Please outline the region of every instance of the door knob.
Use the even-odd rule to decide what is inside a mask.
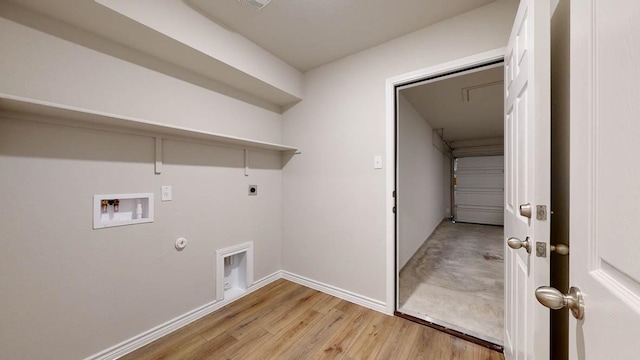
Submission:
[[[569,247],[568,245],[559,243],[561,244],[551,245],[550,248],[552,252],[554,252],[559,255],[568,255],[569,253]]]
[[[556,310],[568,307],[572,312],[573,316],[577,319],[583,319],[584,315],[584,303],[581,291],[576,287],[571,287],[567,295],[562,294],[560,291],[552,287],[543,286],[536,289],[535,294],[536,297],[539,302],[546,307]]]
[[[507,240],[507,242],[508,246],[512,249],[518,249],[523,248],[528,252],[526,253],[531,253],[531,245],[528,237],[523,241],[517,238],[513,237],[512,237]]]
[[[528,204],[521,204],[519,207],[520,215],[529,218],[531,218],[532,214],[532,207],[530,203],[526,203]]]

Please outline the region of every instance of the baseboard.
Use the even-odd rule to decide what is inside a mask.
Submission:
[[[383,313],[388,314],[386,303],[378,300],[373,299],[330,285],[295,274],[286,271],[282,271],[282,278],[299,284],[345,300],[368,308]]]
[[[147,331],[122,342],[97,354],[88,357],[84,360],[113,360],[132,352],[162,337],[225,306],[240,298],[269,284],[279,279],[285,279],[310,288],[383,313],[388,314],[387,310],[386,303],[373,299],[333,286],[282,270],[274,273],[255,282],[242,296],[226,301],[214,301],[186,313]]]
[[[255,282],[248,288],[246,293],[238,297],[228,301],[214,301],[204,305],[166,322],[141,334],[135,336],[101,352],[88,357],[84,360],[108,360],[117,359],[158,339],[178,329],[215,311],[250,293],[275,281],[283,277],[280,270]]]

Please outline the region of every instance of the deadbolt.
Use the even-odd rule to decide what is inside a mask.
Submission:
[[[519,207],[520,215],[529,218],[531,218],[532,214],[532,207],[530,203],[525,203],[527,204],[521,204]]]
[[[512,237],[507,240],[507,242],[508,246],[512,249],[516,249],[524,248],[529,254],[531,251],[531,245],[528,237],[523,241],[517,238],[513,237]]]
[[[560,291],[552,287],[543,286],[536,289],[535,294],[536,297],[539,302],[546,307],[556,310],[567,307],[571,310],[574,317],[579,320],[584,318],[584,303],[581,291],[576,287],[571,287],[567,295],[562,294]]]
[[[547,254],[546,247],[546,243],[544,242],[536,242],[536,256],[546,258]]]

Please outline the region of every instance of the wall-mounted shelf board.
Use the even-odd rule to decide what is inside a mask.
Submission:
[[[108,130],[116,130],[127,132],[143,133],[149,136],[174,139],[195,140],[244,149],[277,151],[282,152],[296,152],[297,148],[280,144],[266,142],[203,131],[140,119],[79,108],[32,99],[0,93],[0,116],[11,118],[24,119],[43,121]]]
[[[239,65],[245,62],[234,61],[236,50],[221,50],[204,48],[160,29],[148,22],[126,14],[117,8],[123,7],[149,8],[143,13],[151,19],[163,15],[154,10],[155,1],[122,1],[121,5],[110,1],[84,1],[72,11],[61,11],[55,2],[47,1],[0,1],[2,17],[15,22],[38,24],[35,28],[65,40],[150,69],[214,91],[223,91],[225,95],[281,114],[284,109],[302,100],[302,90],[300,84],[302,75],[292,68],[284,66],[284,74],[276,76],[285,83],[278,81],[267,71]],[[263,63],[260,59],[282,61],[269,54],[256,55],[265,52],[246,39],[236,39],[237,35],[221,28],[218,36],[207,38],[228,41],[244,45],[237,49],[249,49],[249,54],[242,50],[245,56],[257,55],[256,62]],[[186,1],[171,1],[178,4],[168,4],[167,7],[189,8],[189,12],[197,11]],[[84,21],[87,19],[108,19],[109,27],[101,21]],[[184,16],[176,13],[176,19]],[[199,17],[203,14],[192,14]],[[126,38],[122,36],[124,30]]]

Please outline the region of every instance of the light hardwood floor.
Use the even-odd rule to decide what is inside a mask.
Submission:
[[[503,360],[502,354],[421,325],[396,317],[386,315],[303,286],[284,280],[278,280],[126,356],[120,359],[386,359],[444,359]]]

